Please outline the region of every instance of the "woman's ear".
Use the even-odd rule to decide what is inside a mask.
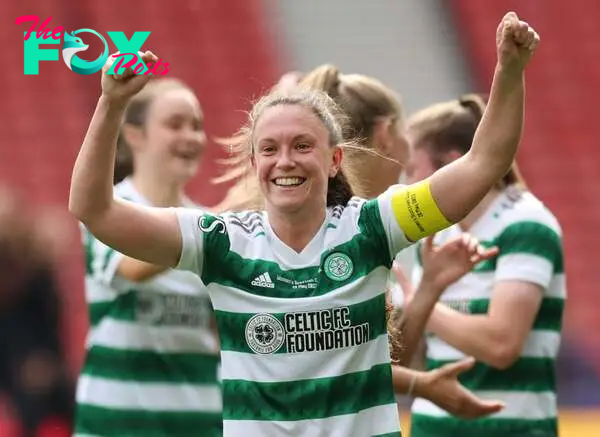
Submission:
[[[143,132],[143,128],[141,127],[126,123],[124,123],[121,129],[121,133],[127,145],[133,150],[138,150],[142,147],[143,143],[143,138],[144,134]]]
[[[330,166],[329,177],[332,178],[336,176],[339,171],[341,167],[343,156],[343,152],[342,147],[337,146],[336,145],[332,155],[332,165]]]

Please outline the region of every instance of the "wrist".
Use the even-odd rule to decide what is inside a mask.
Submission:
[[[424,271],[419,288],[423,288],[428,290],[438,297],[449,284],[445,284],[442,278],[439,277],[439,275],[434,274]]]
[[[112,97],[102,93],[98,101],[98,106],[106,110],[111,113],[123,113],[129,102],[129,98],[116,97]]]
[[[429,389],[428,375],[427,372],[419,371],[414,371],[412,377],[411,384],[407,393],[407,396],[411,396],[415,398],[419,397],[422,398],[427,398],[427,396]]]
[[[521,65],[515,62],[506,64],[502,64],[501,62],[498,62],[495,68],[495,72],[494,73],[495,77],[503,83],[513,84],[518,82],[523,81],[525,72]]]

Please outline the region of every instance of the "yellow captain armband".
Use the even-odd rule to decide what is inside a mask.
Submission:
[[[453,224],[447,220],[439,209],[431,193],[430,184],[429,180],[425,180],[399,189],[391,195],[392,209],[396,220],[408,238],[412,241],[417,241],[433,233],[448,227]]]

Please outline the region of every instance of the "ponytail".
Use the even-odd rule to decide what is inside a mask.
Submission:
[[[328,183],[327,198],[327,206],[330,207],[340,205],[346,205],[353,196],[353,190],[344,172],[341,169],[334,177],[329,179]]]
[[[113,183],[115,185],[133,174],[134,166],[132,153],[128,144],[127,144],[121,131],[118,136],[117,145],[116,157],[114,170]]]
[[[319,90],[324,92],[338,103],[340,103],[338,99],[340,95],[339,89],[341,81],[341,75],[339,70],[335,65],[327,64],[316,68],[304,76],[301,81],[301,85],[312,89]]]

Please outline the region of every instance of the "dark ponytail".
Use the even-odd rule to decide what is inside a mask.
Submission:
[[[150,88],[150,91],[144,90],[139,94],[133,97],[126,109],[123,120],[123,125],[129,125],[138,128],[144,127],[147,116],[148,108],[156,95]],[[114,185],[132,175],[134,170],[134,165],[132,152],[130,147],[126,140],[122,127],[119,133],[117,144],[117,148],[113,181]],[[150,84],[147,87],[152,88]]]
[[[334,177],[329,179],[328,183],[327,200],[327,205],[328,207],[340,205],[346,205],[353,196],[353,190],[346,176],[341,169]]]
[[[133,174],[134,167],[133,158],[131,150],[127,143],[125,142],[122,132],[119,135],[117,142],[117,147],[115,164],[113,182],[115,185]]]

